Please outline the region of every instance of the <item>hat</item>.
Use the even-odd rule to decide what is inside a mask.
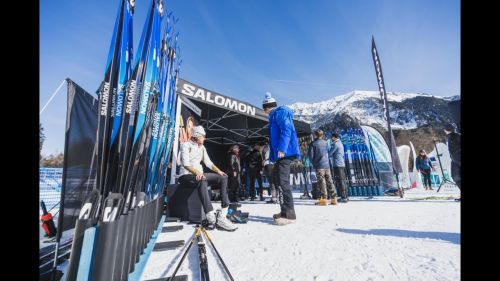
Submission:
[[[456,125],[453,123],[447,123],[444,127],[445,130],[449,132],[455,132],[456,130]]]
[[[192,129],[192,136],[196,138],[203,136],[207,136],[206,135],[204,128],[201,126],[197,126]]]
[[[276,101],[271,95],[271,93],[267,92],[266,92],[264,101],[263,102],[263,108],[275,107],[277,106],[277,102]]]

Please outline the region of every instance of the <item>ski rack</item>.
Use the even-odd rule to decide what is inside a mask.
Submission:
[[[134,281],[139,279],[156,242],[157,237],[161,232],[166,218],[163,212],[163,195],[142,206],[132,209],[128,214],[122,215],[115,221],[107,222],[102,222],[92,225],[90,219],[79,219],[75,228],[75,237],[72,249],[72,255],[66,276],[66,280],[80,280],[84,281],[97,280],[115,281],[128,280]],[[132,227],[122,229],[123,225],[136,225]],[[73,252],[75,248],[79,250]]]

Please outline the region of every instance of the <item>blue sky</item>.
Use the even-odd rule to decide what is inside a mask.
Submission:
[[[375,38],[382,65],[387,91],[426,93],[441,96],[460,94],[460,1],[353,0],[165,0],[165,8],[179,18],[178,26],[183,63],[180,77],[214,91],[259,105],[266,91],[270,91],[280,104],[290,104],[296,102],[318,102],[355,90],[377,90],[377,83],[370,51],[372,34]],[[106,59],[119,0],[62,1],[45,0],[40,2],[40,108],[45,105],[50,96],[65,78],[69,77],[89,92],[94,93],[103,78]],[[66,103],[66,90],[64,86],[40,117],[47,137],[42,154],[63,152]],[[150,0],[136,0],[134,19],[134,48],[138,43]]]

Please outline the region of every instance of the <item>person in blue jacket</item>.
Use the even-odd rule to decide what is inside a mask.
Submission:
[[[424,177],[424,185],[426,186],[426,190],[433,190],[431,185],[431,181],[430,177],[431,173],[431,169],[434,170],[434,169],[430,160],[427,155],[425,149],[424,151],[423,149],[419,151],[419,155],[416,160],[416,168]]]
[[[275,184],[279,194],[278,198],[281,210],[279,214],[272,215],[276,225],[284,225],[296,222],[296,216],[290,182],[290,165],[293,160],[300,159],[300,154],[297,135],[293,122],[293,113],[291,109],[286,106],[277,106],[276,100],[272,97],[270,93],[266,93],[263,103],[263,108],[266,114],[269,114],[269,160],[275,163],[273,174],[274,174]]]

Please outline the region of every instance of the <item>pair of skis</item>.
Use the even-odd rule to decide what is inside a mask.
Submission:
[[[190,239],[190,243],[186,247],[183,254],[172,275],[168,280],[175,280],[174,278],[193,244],[197,242],[198,250],[199,261],[200,271],[200,281],[209,281],[208,261],[207,260],[205,243],[203,240],[203,234],[208,240],[210,245],[216,254],[219,260],[222,264],[227,275],[231,281],[235,281],[218,251],[209,235],[204,226],[197,225],[193,234]]]

